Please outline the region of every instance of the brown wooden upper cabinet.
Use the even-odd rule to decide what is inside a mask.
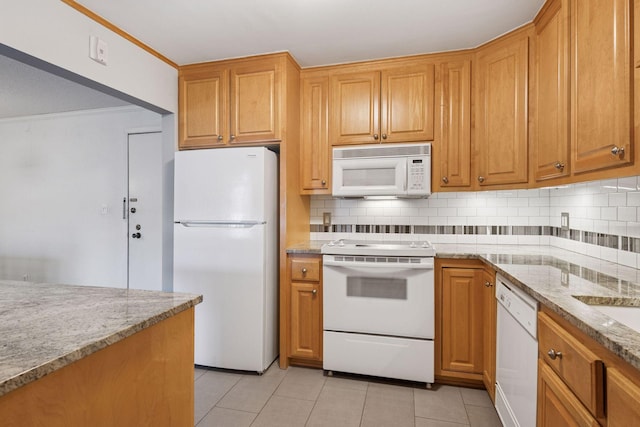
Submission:
[[[474,155],[476,161],[475,178],[480,186],[527,183],[528,146],[527,109],[529,36],[527,32],[520,31],[508,37],[480,48],[477,55],[477,72],[475,76],[477,89],[476,126],[477,128]]]
[[[329,143],[328,128],[328,114],[329,76],[301,76],[301,98],[300,175],[301,194],[331,194],[331,147]]]
[[[214,63],[210,63],[181,67],[179,75],[179,148],[202,148],[245,143],[279,141],[281,136],[280,110],[283,61],[281,56]]]
[[[537,181],[566,176],[570,174],[569,101],[569,44],[570,40],[569,29],[569,0],[552,0],[537,18],[535,30],[536,36],[535,72],[534,99],[537,120],[533,121],[532,144],[533,157],[532,162],[533,173]]]
[[[335,145],[398,142],[427,141],[433,140],[434,130],[434,64],[416,62],[378,71],[365,71],[333,75],[330,82],[331,92],[329,121],[330,133],[330,144]]]
[[[535,109],[533,140],[533,173],[537,181],[558,178],[627,165],[633,162],[632,118],[633,114],[633,68],[631,36],[632,32],[632,2],[628,0],[615,0],[604,2],[593,0],[552,0],[547,3],[536,20],[536,52],[535,59],[536,81],[533,94]]]
[[[441,91],[440,90],[441,99],[440,142],[439,146],[440,172],[439,183],[440,187],[471,187],[471,60],[466,60],[446,62],[440,65]]]
[[[571,50],[571,127],[572,167],[575,173],[586,172],[626,164],[632,161],[632,138],[633,132],[632,109],[632,32],[632,0],[612,0],[604,2],[596,0],[571,0],[570,5],[571,23],[570,28]]]

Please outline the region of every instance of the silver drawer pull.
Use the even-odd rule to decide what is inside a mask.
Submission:
[[[562,352],[558,351],[557,352],[553,349],[550,349],[547,354],[551,360],[561,359],[563,355]]]

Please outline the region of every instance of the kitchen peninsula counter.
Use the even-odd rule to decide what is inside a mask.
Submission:
[[[183,397],[175,405],[190,404],[191,418],[193,414],[193,307],[202,300],[202,296],[149,291],[8,281],[0,281],[0,412],[6,425],[37,425],[32,406],[42,406],[42,399],[47,399],[45,419],[52,420],[52,414],[63,416],[60,425],[89,425],[90,418],[74,418],[72,411],[90,413],[97,417],[130,422],[143,422],[146,412],[161,411],[157,408],[134,408],[135,405],[157,404],[176,392],[168,388],[180,386]],[[166,409],[173,414],[184,410],[174,407]],[[136,395],[127,403],[127,393]],[[139,413],[127,418],[127,411]],[[112,405],[107,403],[110,398],[118,401]],[[47,425],[59,425],[49,421]]]

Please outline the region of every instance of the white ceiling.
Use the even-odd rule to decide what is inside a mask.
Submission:
[[[307,67],[415,54],[472,48],[531,21],[545,0],[191,0],[183,1],[173,0],[75,0],[180,65],[288,50],[302,67]]]
[[[55,113],[130,105],[129,103],[58,76],[4,56],[0,55],[0,119]]]

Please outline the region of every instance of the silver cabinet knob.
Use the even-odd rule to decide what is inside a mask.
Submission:
[[[303,275],[307,273],[307,269],[306,268],[302,268],[301,272],[302,272]]]
[[[491,287],[493,286],[491,282],[489,281],[485,281],[485,287]]]
[[[483,176],[478,176],[478,178],[477,178],[480,183],[482,183],[486,180],[485,179]]]
[[[623,155],[625,150],[624,147],[620,147],[614,146],[611,150],[611,154],[615,156],[619,155]]]
[[[223,135],[218,135],[217,139],[218,141],[222,141],[223,139]]]
[[[565,165],[564,163],[557,161],[554,165],[555,168],[561,171],[564,169]]]
[[[236,138],[235,135],[231,134],[230,137],[231,140],[234,140]]]
[[[377,133],[373,135],[374,140],[378,140],[379,139],[379,135]]]
[[[547,354],[551,360],[561,359],[562,357],[562,352],[558,351],[553,350],[555,349],[550,349]]]
[[[326,180],[322,180],[321,183],[323,186],[326,186],[327,183]]]
[[[441,178],[442,182],[445,184],[449,183],[448,177],[445,176]]]
[[[312,292],[313,295],[316,295],[317,293],[317,289],[313,289]]]
[[[382,135],[382,139],[386,140],[387,138],[387,134],[383,133]]]

